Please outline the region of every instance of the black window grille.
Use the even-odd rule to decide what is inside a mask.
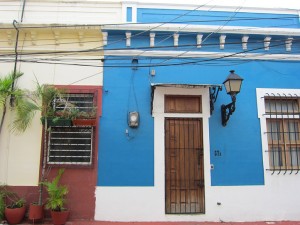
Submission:
[[[54,100],[54,111],[58,112],[59,111],[63,111],[68,110],[68,111],[76,109],[76,110],[84,112],[90,112],[95,110],[95,106],[94,105],[95,101],[95,97],[93,93],[69,93],[67,94],[63,94],[62,96],[58,97]]]
[[[92,161],[93,147],[93,141],[94,137],[93,132],[94,127],[51,127],[49,131],[48,157],[47,158],[48,164],[56,164],[91,165]]]
[[[299,172],[300,168],[300,131],[299,104],[300,98],[297,97],[268,95],[270,96],[265,96],[265,108],[267,128],[268,146],[269,158],[269,162],[270,170],[274,172],[278,170],[279,174],[282,170],[285,174],[289,170],[291,174],[294,171]]]
[[[95,127],[90,125],[78,126],[73,125],[61,126],[63,125],[50,124],[48,130],[48,136],[47,140],[48,146],[47,159],[47,163],[53,165],[69,164],[72,165],[91,165],[93,157],[93,144],[95,139],[94,132]],[[96,111],[97,103],[95,93],[65,93],[53,100],[53,108],[56,116],[67,116],[76,115],[96,117]],[[71,114],[76,111],[76,114]]]

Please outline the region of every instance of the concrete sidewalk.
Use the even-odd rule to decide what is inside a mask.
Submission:
[[[289,221],[271,222],[273,221],[265,222],[261,221],[255,222],[117,222],[97,221],[85,221],[77,220],[75,221],[69,221],[65,224],[68,225],[220,225],[224,224],[225,225],[300,225],[300,221]],[[22,225],[30,225],[35,224],[48,225],[52,225],[51,221],[45,221],[41,223],[37,223],[27,222],[20,224]]]
[[[99,222],[93,221],[95,222],[90,222],[76,221],[78,222],[73,221],[75,222],[70,222],[65,225],[131,225],[181,225],[223,225],[221,224],[228,225],[300,225],[300,221],[294,222],[290,221],[280,222],[104,222],[106,221]]]

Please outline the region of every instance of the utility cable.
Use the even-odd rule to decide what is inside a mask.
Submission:
[[[76,54],[79,53],[84,53],[113,50],[115,51],[122,50],[129,50],[129,48],[125,47],[121,48],[113,48],[101,49],[93,50],[95,49],[79,50],[67,50],[57,51],[39,52],[18,53],[20,55],[24,56],[41,55],[62,54],[70,53],[70,55]],[[152,47],[148,46],[140,46],[137,48],[130,48],[130,50],[136,50],[147,49],[151,50],[158,49],[169,49],[173,50],[175,48],[174,45],[167,45],[163,46],[156,46]],[[176,50],[183,48],[195,47],[198,45],[196,44],[186,44],[182,45],[177,45]],[[201,46],[204,47],[210,47],[219,46],[219,43],[202,43]],[[238,41],[236,42],[226,42],[226,46],[235,45],[239,45],[243,43],[242,41]],[[258,41],[249,41],[246,43],[251,44],[261,44],[265,42],[264,40],[260,40]],[[13,53],[8,53],[6,54],[0,54],[0,57],[8,57],[16,55]],[[276,40],[272,40],[272,42],[281,42],[287,40],[285,39],[274,39]],[[298,39],[293,39],[293,43],[295,43],[300,40],[300,39],[296,38]],[[90,59],[85,59],[88,60]]]
[[[147,67],[156,67],[175,66],[181,66],[185,65],[202,63],[207,62],[223,59],[229,58],[235,56],[242,54],[259,50],[266,48],[263,46],[264,47],[260,47],[233,53],[227,55],[214,58],[210,58],[208,59],[191,61],[179,63],[161,64],[153,64],[137,65],[136,67],[140,68]],[[119,63],[116,65],[91,65],[75,63],[69,63],[49,62],[42,62],[31,60],[21,60],[21,62],[40,63],[48,64],[67,65],[79,66],[88,67],[102,67],[107,68],[125,68],[132,67],[132,65],[120,65]],[[277,44],[271,45],[268,47],[273,47],[285,45],[285,43],[281,43]],[[263,53],[259,55],[266,55],[266,53]]]
[[[205,38],[202,42],[205,43],[205,42],[211,35],[220,31],[225,25],[229,23],[234,16],[236,16],[236,15],[238,12],[239,11],[242,9],[242,6],[238,7],[234,12],[235,13],[228,18],[230,19],[227,19],[227,21],[217,29],[215,30],[217,31],[212,32],[208,35]],[[173,58],[177,58],[184,55],[188,52],[190,52],[190,50],[184,52],[180,54],[177,54],[179,55],[173,57]],[[162,64],[170,60],[172,60],[172,58],[168,59],[160,63]],[[245,0],[244,0],[243,5],[245,2]],[[191,49],[193,49],[192,47]]]
[[[68,28],[75,27],[73,28],[82,27],[95,27],[121,25],[131,25],[140,24],[138,25],[145,24],[153,24],[153,22],[141,22],[133,23],[129,22],[131,23],[121,23],[91,24],[74,24],[52,25],[34,26],[30,26],[24,25],[19,29],[34,29],[55,28]],[[290,16],[270,17],[266,17],[268,18],[262,17],[242,17],[233,19],[232,21],[251,21],[266,20],[270,20],[295,19],[299,19],[299,16],[295,15],[296,16]],[[221,22],[228,21],[225,19],[212,19],[208,20],[185,20],[178,22],[180,21],[158,21],[155,23],[162,23],[167,24],[165,23],[176,24],[180,24],[188,22],[189,23],[196,23],[217,22]],[[5,30],[10,28],[5,27],[1,27],[0,30]],[[206,5],[208,3],[201,5],[201,7]],[[211,6],[214,7],[216,6]]]

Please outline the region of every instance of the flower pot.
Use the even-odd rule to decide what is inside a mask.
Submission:
[[[48,117],[47,119],[46,117],[47,121],[47,126],[72,126],[72,121],[71,119],[59,118]],[[43,117],[41,117],[42,124],[45,125],[45,118]]]
[[[52,221],[54,225],[63,225],[65,224],[67,220],[69,215],[69,211],[51,211],[51,215]]]
[[[44,206],[42,205],[34,204],[30,204],[29,209],[29,213],[28,217],[29,219],[34,221],[37,220],[43,219],[44,215]]]
[[[72,121],[74,126],[96,126],[96,119],[73,119]]]
[[[26,207],[24,206],[20,208],[6,208],[5,211],[5,217],[9,224],[16,224],[20,223],[23,219],[25,215]]]

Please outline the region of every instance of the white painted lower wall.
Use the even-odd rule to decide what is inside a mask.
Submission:
[[[163,185],[158,185],[154,187],[97,187],[96,192],[96,208],[95,219],[103,221],[216,221],[214,222],[223,221],[227,222],[231,221],[280,221],[284,220],[295,221],[299,221],[300,217],[299,212],[300,205],[298,192],[300,187],[296,185],[289,185],[285,184],[277,187],[265,186],[238,186],[216,187],[206,186],[206,213],[195,215],[166,215],[164,208],[164,189]],[[285,176],[283,181],[290,182],[292,177]],[[222,205],[216,205],[219,201]]]
[[[295,221],[300,220],[300,197],[299,193],[300,187],[300,182],[299,175],[275,174],[265,171],[265,185],[257,186],[211,186],[210,172],[209,143],[209,129],[208,125],[209,111],[209,100],[207,88],[199,89],[191,89],[181,90],[173,88],[159,88],[155,91],[154,100],[154,120],[155,176],[155,183],[154,187],[97,187],[95,193],[96,199],[95,220],[108,221],[216,221],[214,222],[222,221],[226,222],[233,221],[280,221],[284,220]],[[203,118],[204,134],[203,142],[204,140],[205,196],[206,213],[193,215],[165,215],[165,180],[164,176],[165,172],[164,163],[164,117],[167,116],[163,113],[164,99],[164,94],[181,94],[201,94],[203,97],[203,114],[197,115]]]

